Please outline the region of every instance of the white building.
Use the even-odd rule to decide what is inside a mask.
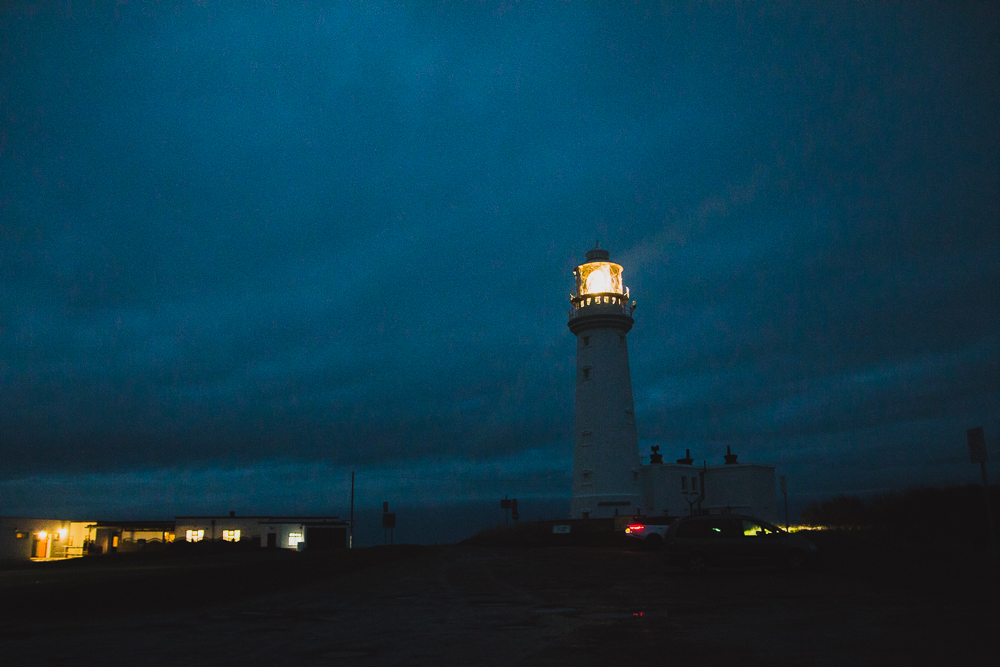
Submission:
[[[586,253],[587,261],[575,269],[576,291],[571,298],[568,326],[577,339],[574,454],[570,518],[604,518],[635,513],[640,504],[639,457],[626,336],[633,326],[634,302],[629,302],[629,289],[622,284],[622,266],[608,261],[609,254],[606,250],[595,249]]]
[[[87,553],[91,555],[119,553],[123,553],[164,547],[174,540],[174,521],[141,521],[103,521],[91,522],[86,525],[87,533],[86,543]]]
[[[77,522],[59,519],[51,519],[16,517],[0,517],[0,560],[23,560],[34,559],[38,560],[59,559],[84,555],[84,545],[88,542],[88,527],[95,522]]]
[[[192,516],[178,517],[173,521],[71,521],[60,519],[0,517],[0,560],[51,560],[91,555],[121,553],[164,549],[173,541],[197,542],[206,541],[235,542],[245,546],[319,550],[343,548],[347,546],[348,523],[334,516],[237,516],[231,511],[228,516]]]
[[[736,454],[727,453],[724,464],[695,466],[689,454],[675,463],[662,463],[662,457],[655,449],[650,464],[642,466],[639,472],[642,500],[640,507],[645,516],[667,515],[684,516],[695,513],[720,512],[745,514],[774,522],[778,517],[775,483],[775,467],[769,465],[738,463]]]
[[[205,540],[249,543],[255,546],[265,547],[325,549],[345,547],[348,523],[335,516],[306,517],[300,516],[236,516],[235,512],[230,512],[228,516],[178,516],[175,520],[175,533],[177,541],[198,542]]]

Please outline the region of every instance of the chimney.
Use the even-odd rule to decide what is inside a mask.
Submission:
[[[231,510],[229,512],[230,519],[231,518],[235,517],[235,511]]]
[[[676,463],[686,465],[693,465],[693,459],[690,455],[690,449],[686,449],[686,454],[685,458],[679,459],[676,460]]]
[[[663,455],[658,454],[659,446],[651,446],[650,464],[663,464]]]
[[[724,455],[725,464],[737,464],[737,455],[731,453],[730,446],[727,445],[727,453],[728,454]]]

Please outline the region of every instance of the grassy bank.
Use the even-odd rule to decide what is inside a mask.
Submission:
[[[118,554],[61,561],[21,563],[0,573],[0,620],[7,622],[35,616],[55,617],[143,613],[193,608],[229,600],[263,595],[349,574],[357,570],[424,554],[428,547],[403,545],[399,546],[317,552],[297,552],[281,549],[258,549],[251,551],[216,549],[178,549],[155,553]]]

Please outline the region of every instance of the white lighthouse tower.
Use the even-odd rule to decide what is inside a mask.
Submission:
[[[575,269],[576,291],[571,298],[568,327],[577,337],[577,364],[575,406],[574,458],[571,509],[571,518],[602,518],[635,513],[640,502],[639,457],[626,337],[633,325],[634,302],[629,303],[629,291],[622,283],[622,266],[608,261],[609,252],[596,248],[586,253],[587,261]]]

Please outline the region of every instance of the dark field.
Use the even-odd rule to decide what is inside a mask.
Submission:
[[[992,665],[998,663],[997,575],[984,552],[940,547],[915,548],[862,533],[815,534],[826,559],[813,571],[787,572],[770,569],[713,570],[701,577],[663,566],[661,553],[617,547],[513,548],[481,541],[475,546],[369,548],[324,554],[276,551],[134,555],[25,565],[0,571],[2,664],[119,664],[572,665]]]

